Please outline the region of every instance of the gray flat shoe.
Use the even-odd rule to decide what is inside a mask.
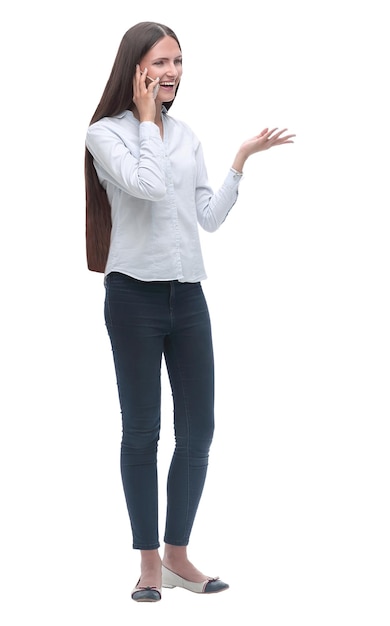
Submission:
[[[165,588],[169,588],[180,587],[195,593],[206,594],[217,593],[225,590],[229,588],[229,585],[220,580],[219,577],[211,578],[207,578],[206,580],[199,583],[189,581],[176,574],[164,566],[162,566],[162,586]]]

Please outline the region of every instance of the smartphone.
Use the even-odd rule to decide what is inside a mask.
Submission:
[[[159,84],[157,83],[154,88],[153,91],[153,95],[155,99],[157,95],[159,90]],[[146,78],[150,80],[152,82],[156,80],[152,78],[147,75]]]

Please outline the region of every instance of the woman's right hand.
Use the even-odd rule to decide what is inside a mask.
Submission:
[[[141,72],[140,66],[137,64],[135,74],[133,80],[133,102],[137,109],[140,121],[155,121],[156,113],[156,108],[155,97],[157,93],[156,86],[158,89],[158,79],[151,81],[149,85],[146,84],[147,76],[147,67]]]

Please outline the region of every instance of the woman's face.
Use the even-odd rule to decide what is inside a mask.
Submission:
[[[147,76],[153,79],[159,77],[159,89],[157,94],[156,101],[162,102],[169,102],[174,99],[177,87],[182,75],[182,53],[175,39],[169,36],[165,36],[157,42],[140,61],[140,67],[141,71],[147,70]],[[148,79],[145,83],[149,84]]]

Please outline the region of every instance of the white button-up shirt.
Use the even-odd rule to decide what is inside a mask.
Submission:
[[[113,271],[121,272],[143,281],[176,280],[183,282],[197,282],[206,278],[199,237],[198,224],[208,232],[215,231],[222,223],[237,199],[241,174],[230,169],[223,184],[215,194],[209,185],[201,145],[198,139],[186,124],[171,117],[163,110],[163,140],[156,124],[149,122],[139,122],[129,110],[114,117],[106,117],[89,126],[85,143],[93,157],[96,171],[100,182],[106,191],[111,208],[112,225],[111,240],[105,275]]]

